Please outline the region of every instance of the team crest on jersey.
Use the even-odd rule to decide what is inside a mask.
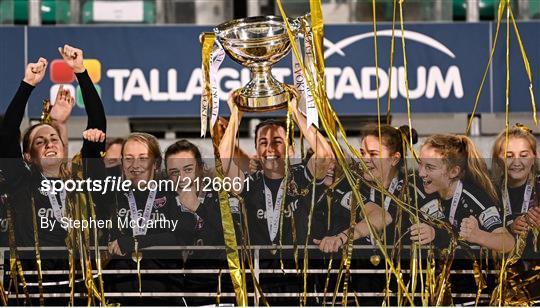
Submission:
[[[163,196],[163,197],[155,199],[154,204],[154,209],[157,209],[161,208],[166,205],[167,200],[166,196]]]
[[[441,219],[445,218],[444,217],[444,213],[440,210],[439,203],[437,199],[435,199],[430,201],[420,208],[421,212],[426,216],[430,218]]]
[[[196,218],[197,219],[196,224],[196,228],[194,229],[198,230],[202,230],[204,226],[204,221],[201,217],[197,215]]]
[[[237,198],[233,197],[232,197],[230,198],[229,199],[229,203],[230,209],[232,214],[238,214],[240,212],[239,209],[239,200]]]
[[[348,210],[350,211],[352,198],[352,191],[349,191],[343,196],[340,202],[341,206],[342,206]]]
[[[291,177],[291,179],[288,186],[287,195],[291,196],[292,197],[298,196],[300,194],[299,192],[299,188],[296,182]]]

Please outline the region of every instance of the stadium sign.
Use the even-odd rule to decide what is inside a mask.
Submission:
[[[326,65],[325,75],[328,96],[338,114],[357,115],[376,114],[376,72],[379,78],[379,93],[382,111],[386,109],[386,100],[390,94],[393,112],[406,113],[406,99],[405,74],[409,82],[409,95],[412,111],[416,113],[470,112],[489,56],[494,25],[490,23],[468,23],[438,24],[421,23],[407,25],[402,39],[399,29],[395,33],[395,52],[393,66],[389,67],[392,30],[388,24],[381,24],[377,32],[378,42],[378,70],[375,64],[373,34],[371,25],[333,25],[325,27],[324,53]],[[52,61],[57,58],[56,49],[66,43],[83,48],[91,66],[108,115],[135,117],[198,117],[201,91],[201,54],[198,35],[211,28],[196,26],[174,26],[166,27],[27,27],[28,44],[24,46],[23,28],[14,27],[0,31],[0,38],[15,50],[26,49],[29,60],[43,56]],[[504,53],[501,49],[494,57],[494,64],[480,99],[479,112],[501,112],[504,95]],[[511,102],[513,111],[529,112],[530,108],[527,91],[528,85],[524,79],[523,64],[516,46],[510,46],[514,51],[511,66],[512,77]],[[246,83],[250,79],[248,71],[227,58],[219,70],[218,80],[221,100],[226,100],[228,93]],[[23,72],[24,53],[3,52],[6,56],[0,69],[8,86],[0,86],[1,97],[10,97],[15,90],[18,78],[13,63],[20,63],[19,71]],[[519,23],[522,38],[529,56],[531,68],[540,67],[540,42],[536,39],[540,34],[540,22]],[[36,89],[36,96],[49,97],[54,87],[72,78],[62,73],[58,63],[53,75]],[[273,68],[273,74],[278,80],[292,83],[291,55]],[[29,104],[29,115],[36,117],[40,115],[40,104]],[[407,58],[407,72],[404,65],[401,42],[403,38],[406,44]],[[74,115],[84,115],[82,102],[78,102],[79,108]],[[534,89],[540,88],[538,77]],[[76,81],[71,86],[76,91]]]

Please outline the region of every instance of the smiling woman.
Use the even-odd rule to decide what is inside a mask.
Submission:
[[[21,152],[19,140],[20,133],[19,129],[29,97],[34,88],[43,78],[46,72],[47,60],[40,58],[37,63],[32,63],[27,66],[24,78],[17,92],[6,111],[6,119],[2,124],[3,133],[0,139],[2,165],[8,184],[7,191],[10,197],[13,214],[16,240],[22,246],[34,246],[35,239],[39,239],[39,246],[66,246],[67,231],[58,224],[53,229],[41,228],[33,224],[33,205],[38,216],[37,221],[58,222],[67,215],[68,200],[65,189],[57,194],[40,190],[42,180],[53,180],[72,176],[66,163],[67,135],[66,125],[74,104],[74,99],[69,91],[60,87],[54,104],[50,111],[51,124],[42,123],[32,126],[24,133]],[[84,66],[83,50],[66,45],[58,49],[65,62],[74,72],[80,85],[88,118],[86,130],[83,135],[84,140],[81,152],[83,158],[99,158],[104,148],[106,121],[101,100]],[[84,176],[89,176],[89,169],[84,167]]]
[[[423,186],[426,193],[437,193],[441,201],[444,216],[459,233],[460,237],[466,241],[497,251],[508,252],[514,248],[514,240],[503,224],[500,213],[500,207],[495,189],[489,179],[485,161],[481,159],[475,146],[471,140],[465,136],[446,134],[431,135],[425,142],[420,152],[419,175],[423,182]]]
[[[523,125],[517,124],[508,130],[508,140],[504,131],[497,136],[493,145],[492,154],[493,163],[492,172],[495,185],[501,193],[506,226],[516,235],[525,236],[526,242],[523,253],[523,258],[538,260],[540,256],[540,252],[536,250],[535,238],[530,231],[540,226],[540,210],[538,206],[540,182],[540,177],[537,173],[536,152],[537,141],[531,130]]]

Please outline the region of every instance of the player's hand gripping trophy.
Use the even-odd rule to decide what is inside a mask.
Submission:
[[[287,55],[291,48],[291,44],[284,21],[280,17],[268,16],[259,16],[229,21],[214,27],[214,34],[228,56],[241,65],[250,69],[251,73],[251,80],[243,87],[237,90],[238,92],[236,104],[241,111],[248,112],[266,112],[286,108],[288,101],[297,95],[292,87],[276,80],[271,74],[271,66],[279,61]],[[300,27],[299,21],[290,20],[291,30],[296,36]]]

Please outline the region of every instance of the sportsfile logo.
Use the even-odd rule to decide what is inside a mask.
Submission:
[[[78,84],[75,89],[73,83],[77,79],[72,69],[61,59],[56,59],[51,62],[50,69],[50,79],[54,85],[50,89],[50,98],[52,102],[54,102],[59,88],[61,86],[70,91],[71,95],[75,97],[76,105],[80,108],[84,108],[84,103],[81,90]],[[86,59],[82,61],[98,93],[101,98],[101,88],[98,83],[101,81],[101,63],[96,59]]]

